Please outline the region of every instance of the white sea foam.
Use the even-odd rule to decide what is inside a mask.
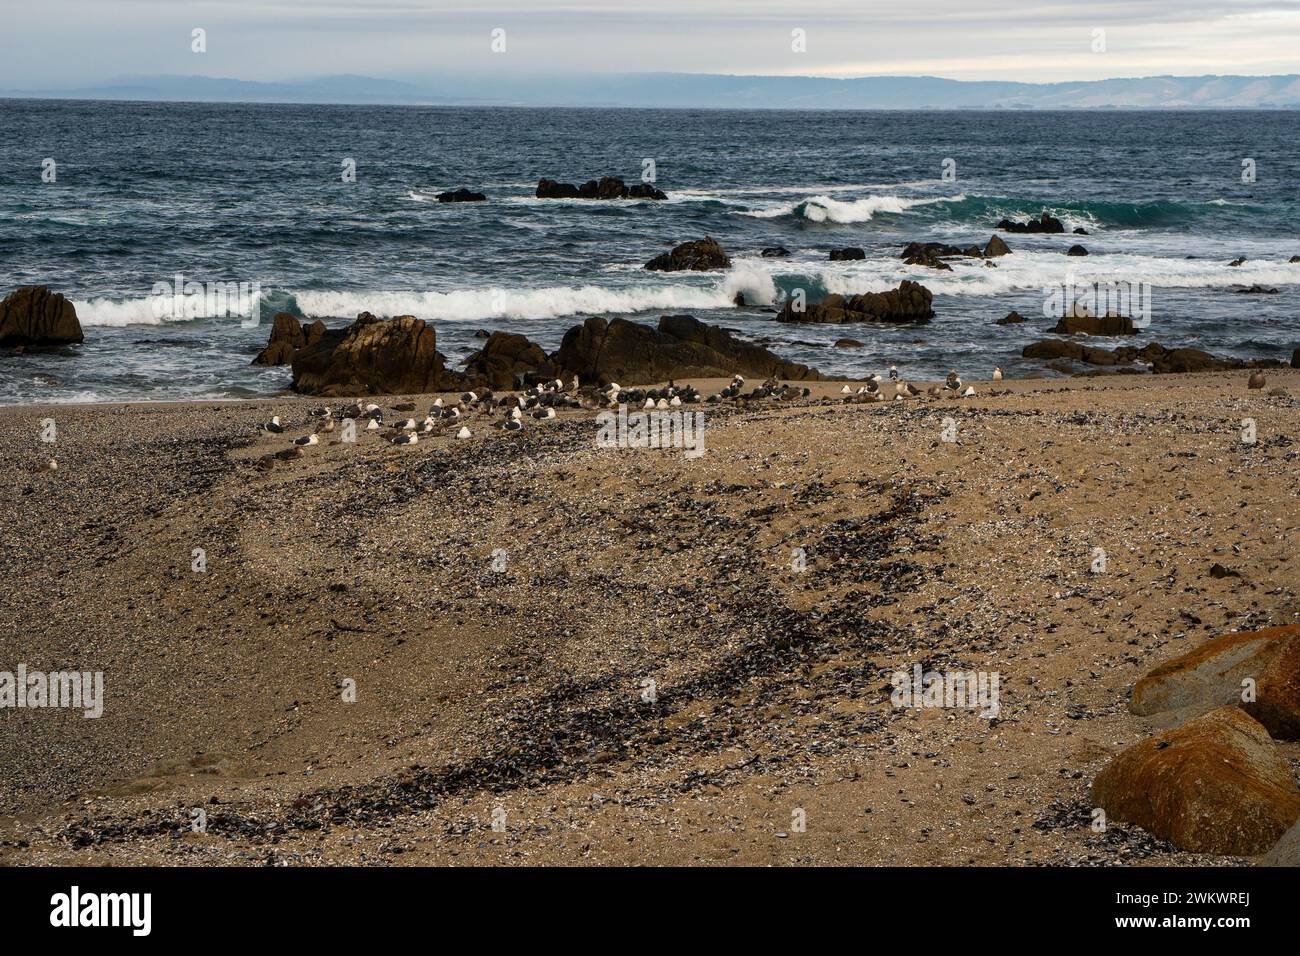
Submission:
[[[904,213],[915,207],[947,202],[959,202],[965,199],[965,195],[945,197],[904,197],[892,195],[877,195],[849,201],[835,199],[828,195],[822,194],[809,197],[801,201],[767,208],[744,211],[743,215],[759,218],[777,218],[785,216],[800,216],[814,222],[830,222],[844,224],[858,223],[870,221],[878,213]]]

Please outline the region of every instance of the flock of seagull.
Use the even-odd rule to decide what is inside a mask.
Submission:
[[[556,418],[557,408],[616,408],[622,405],[650,410],[670,410],[684,404],[757,401],[771,398],[782,401],[811,396],[811,389],[769,380],[747,391],[744,377],[736,374],[728,386],[706,398],[692,385],[677,386],[671,379],[664,387],[623,389],[618,383],[583,388],[576,374],[568,384],[559,379],[527,387],[519,394],[496,395],[490,390],[464,392],[456,402],[436,397],[423,420],[410,417],[387,421],[379,404],[356,402],[336,410],[324,405],[312,410],[312,431],[292,440],[294,446],[312,446],[341,426],[355,439],[355,429],[377,432],[394,445],[414,445],[423,437],[439,436],[452,431],[456,439],[469,439],[474,435],[467,423],[471,416],[488,416],[490,426],[506,431],[522,431],[525,416],[540,421]],[[874,373],[855,391],[847,384],[840,390],[847,400],[884,401],[883,376]],[[919,397],[923,393],[911,383],[901,380],[896,365],[889,370],[895,400]],[[965,386],[955,370],[950,371],[941,389],[955,396],[969,397],[975,394],[973,386]],[[289,428],[275,415],[261,427],[266,433],[281,434]],[[408,413],[416,409],[413,403],[394,405],[394,411]],[[933,399],[943,393],[936,384],[925,393]],[[993,374],[994,382],[1003,379],[1000,367]]]

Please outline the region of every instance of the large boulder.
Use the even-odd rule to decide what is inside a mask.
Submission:
[[[535,194],[536,198],[543,199],[562,199],[579,198],[577,186],[567,183],[560,183],[552,179],[542,178],[538,183]]]
[[[1235,367],[1235,363],[1223,361],[1200,349],[1188,348],[1179,348],[1166,351],[1152,358],[1152,371],[1161,374],[1209,371],[1217,371]]]
[[[61,294],[52,292],[44,286],[26,286],[17,288],[0,302],[0,346],[53,346],[82,343],[84,336],[73,304]]]
[[[933,318],[932,293],[921,284],[905,279],[897,289],[881,293],[865,293],[847,297],[837,294],[829,295],[816,305],[805,305],[801,310],[795,300],[789,300],[777,316],[777,322],[835,324],[862,322],[905,322],[922,321]]]
[[[437,351],[435,327],[410,315],[383,320],[363,312],[347,329],[326,331],[313,345],[299,350],[292,359],[293,389],[301,393],[331,396],[419,393],[453,390],[463,386],[464,376],[445,368],[445,357]]]
[[[1300,739],[1300,625],[1291,625],[1258,631],[1224,634],[1155,668],[1135,684],[1129,710],[1143,717],[1169,711],[1182,711],[1188,715],[1237,703],[1268,729],[1274,739]],[[1246,681],[1254,681],[1252,699],[1243,701]]]
[[[547,355],[540,347],[521,334],[494,331],[488,338],[481,349],[467,360],[464,374],[470,386],[502,390],[515,388],[528,373],[548,363]]]
[[[592,317],[567,332],[558,351],[551,356],[551,363],[564,378],[576,373],[582,381],[597,384],[616,382],[626,385],[650,384],[674,379],[723,377],[738,373],[747,377],[789,380],[820,380],[822,376],[814,369],[786,361],[760,346],[738,340],[728,330],[703,323],[690,316],[662,316],[656,328],[619,318]]]
[[[1012,250],[999,235],[994,234],[990,239],[986,245],[983,254],[986,258],[1000,257],[1010,254]]]
[[[1258,865],[1272,867],[1300,867],[1300,822],[1298,822],[1258,861]]]
[[[1022,351],[1022,357],[1046,360],[1053,360],[1066,359],[1077,361],[1082,361],[1084,354],[1084,347],[1079,343],[1066,340],[1053,339],[1036,342],[1024,347]]]
[[[1253,856],[1270,850],[1300,817],[1300,794],[1287,763],[1260,723],[1237,707],[1216,709],[1177,728],[1131,746],[1115,757],[1098,775],[1092,786],[1092,800],[1114,820],[1135,824],[1192,852]]]
[[[996,228],[1005,232],[1018,233],[1047,233],[1052,234],[1063,233],[1066,229],[1061,221],[1044,211],[1038,220],[1030,220],[1024,223],[1003,219],[997,224]]]
[[[1131,317],[1110,314],[1101,317],[1088,315],[1084,309],[1074,309],[1071,314],[1061,317],[1051,332],[1062,334],[1083,334],[1100,336],[1135,335],[1137,330]]]
[[[266,347],[262,349],[250,364],[276,366],[289,364],[298,350],[315,343],[326,333],[326,327],[319,319],[305,326],[292,313],[280,312],[275,315],[270,335]]]
[[[725,269],[731,267],[731,260],[717,241],[708,236],[703,239],[685,242],[656,257],[645,265],[645,269],[655,271],[701,271]]]
[[[842,249],[830,250],[829,257],[829,261],[848,261],[861,260],[865,259],[865,250],[859,247],[847,247]]]

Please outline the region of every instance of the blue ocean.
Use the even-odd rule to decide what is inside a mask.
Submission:
[[[1150,286],[1150,316],[1136,342],[1199,347],[1217,354],[1286,360],[1299,342],[1300,242],[1300,112],[804,112],[179,104],[0,100],[0,295],[20,285],[43,284],[73,299],[87,339],[81,346],[0,356],[0,403],[252,397],[286,389],[289,370],[249,366],[277,310],[344,325],[359,313],[412,314],[436,324],[440,349],[456,365],[476,349],[478,330],[511,329],[554,349],[567,329],[592,313],[654,322],[660,314],[686,313],[736,330],[787,358],[853,377],[896,365],[912,378],[939,377],[951,366],[976,379],[1000,365],[1011,375],[1044,374],[1042,364],[1019,358],[1023,346],[1045,336],[1044,291],[1065,283],[1130,283]],[[936,318],[920,325],[780,325],[773,313],[795,288],[809,296],[887,290],[909,277],[933,290]],[[951,273],[903,264],[899,252],[911,240],[984,245],[1000,219],[1035,219],[1044,210],[1064,221],[1066,235],[1002,235],[1014,251],[989,269],[980,260],[954,260]],[[259,289],[260,326],[227,314],[158,314],[153,292],[179,275],[191,283],[247,283]],[[649,159],[666,200],[538,200],[533,193],[541,176],[578,184],[607,174],[640,183]],[[642,265],[675,244],[707,235],[719,240],[735,263],[726,273],[652,273]],[[436,193],[463,186],[484,193],[486,203],[439,204]],[[864,248],[861,261],[829,261],[830,249]],[[1014,327],[994,324],[1013,309],[1030,320]],[[845,335],[865,343],[859,350],[833,347]],[[788,258],[763,258],[761,249],[788,248]],[[1257,284],[1277,295],[1235,294]],[[1064,255],[1078,241],[1091,255]]]

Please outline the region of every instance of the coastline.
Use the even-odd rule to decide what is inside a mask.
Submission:
[[[1291,543],[1300,524],[1296,484],[1300,370],[1268,369],[1268,389],[1248,392],[1245,371],[975,382],[975,398],[844,404],[838,382],[810,383],[810,400],[706,406],[707,454],[694,460],[669,451],[595,448],[594,412],[570,409],[513,435],[475,426],[472,440],[315,446],[263,469],[258,462],[304,432],[318,397],[1,407],[0,455],[17,480],[6,485],[4,660],[51,668],[71,664],[105,672],[106,714],[96,721],[56,712],[13,712],[0,722],[0,757],[15,771],[0,793],[0,863],[404,863],[856,863],[935,864],[1243,862],[1182,852],[1134,827],[1089,830],[1088,782],[1116,752],[1162,726],[1127,711],[1128,689],[1153,666],[1219,633],[1300,622]],[[1001,673],[1003,710],[996,724],[974,713],[894,709],[883,687],[889,673],[920,663]],[[40,418],[60,423],[54,453],[36,438]],[[207,807],[208,832],[192,832],[186,808]],[[285,417],[286,434],[270,436],[257,427],[273,413]],[[1112,572],[1089,573],[1096,546],[1111,554]],[[1241,444],[1241,419],[1256,420],[1257,443]],[[357,681],[357,702],[340,703],[339,683]],[[807,832],[791,832],[792,809],[806,810]],[[207,570],[191,571],[192,548],[204,547]],[[1295,772],[1300,744],[1277,744]],[[789,567],[792,548],[806,549],[806,571]],[[48,455],[59,459],[57,472],[31,472]],[[430,396],[375,398],[386,408]],[[944,418],[956,421],[956,442],[942,440]],[[505,830],[490,828],[495,807],[506,809]],[[1241,576],[1210,577],[1217,562]]]

